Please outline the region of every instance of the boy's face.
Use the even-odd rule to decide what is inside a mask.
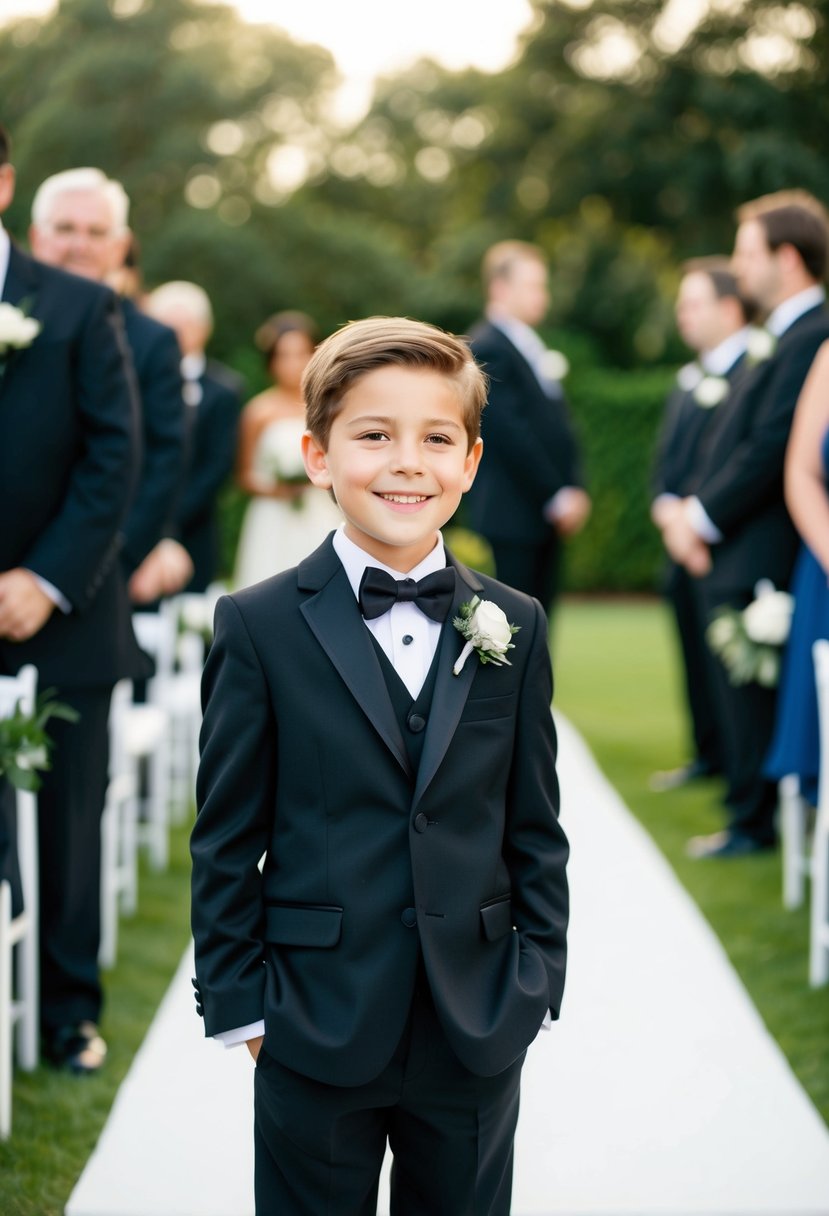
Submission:
[[[419,563],[434,547],[437,531],[450,518],[474,479],[483,446],[478,438],[470,449],[457,390],[442,376],[434,371],[389,365],[364,374],[344,396],[342,408],[333,421],[325,452],[311,434],[304,435],[303,448],[308,476],[315,485],[332,489],[345,519],[345,535],[379,561],[404,573]]]

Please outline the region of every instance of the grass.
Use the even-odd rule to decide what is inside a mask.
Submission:
[[[556,703],[584,735],[604,772],[638,819],[650,833],[716,932],[765,1022],[824,1119],[829,1123],[829,988],[810,990],[807,979],[809,929],[807,908],[785,912],[781,900],[781,862],[779,852],[725,861],[693,862],[684,855],[687,838],[723,827],[719,782],[709,781],[668,793],[652,793],[646,785],[652,771],[674,767],[689,758],[671,621],[661,603],[644,601],[573,601],[564,603],[553,631]]]
[[[122,920],[119,932],[119,962],[105,977],[106,1003],[100,1028],[110,1047],[107,1063],[99,1076],[75,1078],[43,1066],[33,1073],[16,1073],[13,1091],[13,1124],[11,1140],[0,1144],[0,1213],[4,1216],[61,1216],[72,1189],[96,1143],[115,1096],[189,940],[189,856],[187,848],[188,828],[178,827],[171,833],[171,867],[163,874],[143,870],[140,879],[140,911],[135,918]],[[194,1034],[200,1032],[194,1015]]]
[[[780,855],[694,864],[683,856],[687,837],[722,826],[716,782],[664,794],[652,794],[646,780],[653,769],[672,767],[687,758],[672,636],[666,611],[658,603],[645,601],[569,601],[562,607],[554,632],[556,702],[587,738],[601,766],[635,815],[649,831],[718,934],[767,1025],[825,1120],[829,1121],[829,988],[813,991],[807,985],[808,920],[805,909],[790,914],[781,907]],[[118,966],[106,976],[107,1002],[101,1028],[111,1047],[106,1069],[97,1078],[73,1078],[45,1069],[15,1076],[12,1139],[0,1147],[0,1213],[4,1216],[59,1216],[97,1140],[116,1093],[188,941],[189,860],[186,828],[177,828],[171,838],[171,866],[165,874],[141,873],[139,915],[121,923]]]

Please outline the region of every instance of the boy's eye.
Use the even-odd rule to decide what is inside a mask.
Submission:
[[[432,434],[427,437],[427,442],[431,444],[451,444],[451,440],[448,436],[441,434]]]
[[[379,441],[388,438],[384,432],[376,431],[371,432],[366,432],[358,436],[359,440]]]

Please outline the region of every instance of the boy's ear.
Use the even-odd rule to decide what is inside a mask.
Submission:
[[[479,436],[475,441],[467,454],[465,463],[464,472],[463,492],[466,492],[471,486],[474,481],[480,462],[483,450],[483,441]]]
[[[307,475],[312,484],[323,489],[330,489],[332,485],[332,479],[327,467],[326,455],[316,438],[307,429],[301,439],[302,452]]]

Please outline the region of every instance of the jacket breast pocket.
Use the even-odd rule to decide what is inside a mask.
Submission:
[[[270,944],[326,948],[338,944],[341,934],[343,909],[335,906],[305,905],[271,905],[266,908],[266,939]]]
[[[494,720],[512,716],[515,711],[516,698],[514,692],[494,697],[471,698],[466,702],[461,719],[461,723],[477,721]]]
[[[490,941],[494,941],[513,931],[513,922],[510,896],[506,895],[493,900],[488,901],[480,907],[480,913],[482,928],[485,938]]]

